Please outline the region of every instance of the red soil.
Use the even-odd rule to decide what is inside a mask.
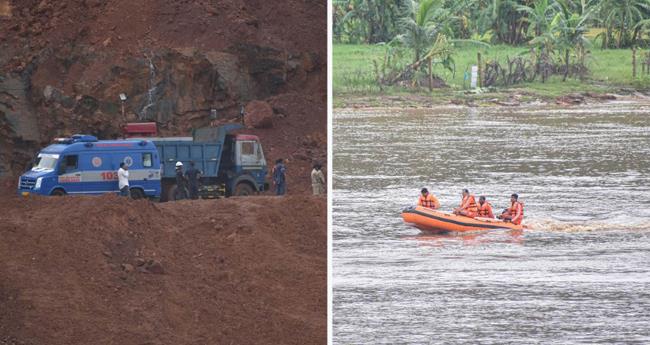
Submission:
[[[187,201],[158,204],[108,195],[100,197],[22,198],[14,197],[0,199],[0,309],[0,344],[324,344],[326,339],[326,203],[324,198],[303,196],[234,198],[208,201]]]

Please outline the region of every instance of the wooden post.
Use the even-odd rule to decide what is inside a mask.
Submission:
[[[481,59],[481,53],[479,52],[477,53],[478,67],[478,86],[479,88],[483,87],[483,71]]]
[[[433,58],[429,57],[428,62],[429,81],[429,91],[432,92],[433,90],[433,85],[432,66],[432,59]]]
[[[632,51],[632,65],[633,69],[632,74],[633,72],[633,78],[636,78],[637,71],[636,60],[636,48],[633,48]]]

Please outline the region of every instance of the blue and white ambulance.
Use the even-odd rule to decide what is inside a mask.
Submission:
[[[62,138],[56,139],[54,144],[48,146],[39,152],[31,170],[23,174],[19,180],[18,193],[25,196],[30,194],[51,195],[63,195],[67,194],[76,195],[115,193],[119,193],[117,174],[120,165],[123,161],[128,167],[130,191],[133,198],[159,198],[161,191],[161,173],[160,159],[155,145],[150,140],[98,140],[95,136],[85,135],[75,135],[69,138]]]

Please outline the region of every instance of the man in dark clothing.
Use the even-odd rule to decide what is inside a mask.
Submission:
[[[285,177],[286,169],[285,165],[283,163],[283,159],[277,159],[274,167],[272,173],[273,183],[276,189],[276,195],[284,195],[286,192],[286,181]]]
[[[176,166],[176,183],[175,200],[179,200],[184,199],[187,197],[186,190],[186,179],[184,175],[182,162],[178,161],[175,166]]]
[[[190,160],[190,168],[185,172],[185,176],[188,182],[189,191],[189,195],[191,199],[198,199],[199,180],[202,173],[201,171],[195,168],[195,162]]]

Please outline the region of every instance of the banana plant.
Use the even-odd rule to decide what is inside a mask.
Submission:
[[[620,48],[633,44],[638,38],[640,28],[639,23],[650,18],[650,0],[603,0],[600,5],[601,9],[600,13],[602,22],[605,27],[606,31],[596,36],[602,39],[602,48],[608,48],[614,46],[614,35],[617,35],[615,47]],[[633,31],[632,35],[629,31]]]
[[[586,9],[583,13],[573,12],[569,7],[566,0],[556,0],[559,10],[549,25],[556,40],[554,43],[556,47],[564,53],[564,57],[565,69],[563,79],[564,82],[568,76],[570,65],[570,54],[573,49],[582,66],[583,65],[587,47],[591,44],[585,35],[588,30],[588,23],[593,9]]]
[[[538,37],[542,35],[542,33],[546,32],[549,26],[551,20],[554,16],[554,5],[548,0],[535,0],[533,6],[523,5],[517,5],[517,10],[527,15],[522,19],[529,23],[528,30],[528,35],[534,37]]]

